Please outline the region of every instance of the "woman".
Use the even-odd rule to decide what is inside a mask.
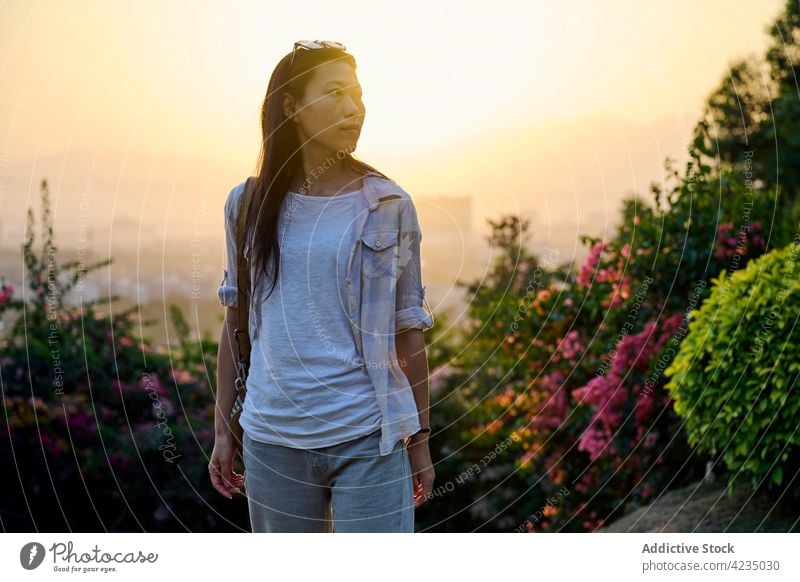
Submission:
[[[246,216],[247,242],[245,246],[252,282],[249,305],[237,306],[236,226],[245,183],[232,189],[225,204],[228,268],[218,295],[226,310],[219,350],[214,448],[208,470],[215,488],[229,499],[245,485],[253,531],[382,531],[413,532],[414,511],[431,492],[435,475],[429,451],[428,371],[423,332],[434,325],[431,313],[425,309],[419,255],[421,236],[414,204],[407,192],[378,171],[353,157],[365,114],[355,61],[342,44],[326,41],[299,41],[274,69],[262,109],[263,144],[253,192]],[[233,331],[238,308],[247,308],[252,346],[246,398],[242,414],[244,477],[233,471],[234,438],[228,425],[234,397],[235,356]]]

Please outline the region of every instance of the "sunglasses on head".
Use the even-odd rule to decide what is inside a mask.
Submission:
[[[324,48],[330,48],[343,51],[347,51],[344,44],[335,41],[323,40],[301,40],[294,43],[292,56],[290,64],[293,64],[295,55],[299,49],[308,50],[312,50]]]

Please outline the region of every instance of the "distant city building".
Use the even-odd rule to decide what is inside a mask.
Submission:
[[[489,247],[482,235],[479,236],[473,224],[473,197],[469,195],[443,196],[416,198],[415,202],[423,235],[422,246],[422,268],[428,302],[435,310],[450,309],[460,312],[464,305],[463,292],[454,286],[456,281],[471,281],[481,276],[485,269],[490,252]]]

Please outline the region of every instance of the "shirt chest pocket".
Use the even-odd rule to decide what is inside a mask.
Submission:
[[[374,278],[395,275],[397,267],[398,249],[398,233],[395,229],[362,233],[361,239],[362,243],[362,260],[365,277]]]

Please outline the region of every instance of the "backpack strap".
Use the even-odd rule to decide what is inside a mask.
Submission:
[[[238,288],[237,311],[237,326],[235,333],[237,344],[239,348],[239,360],[246,365],[249,365],[251,346],[248,327],[249,323],[249,307],[250,275],[249,262],[244,255],[244,250],[246,239],[246,219],[256,180],[249,176],[245,183],[245,188],[239,210],[237,226],[237,284]]]

